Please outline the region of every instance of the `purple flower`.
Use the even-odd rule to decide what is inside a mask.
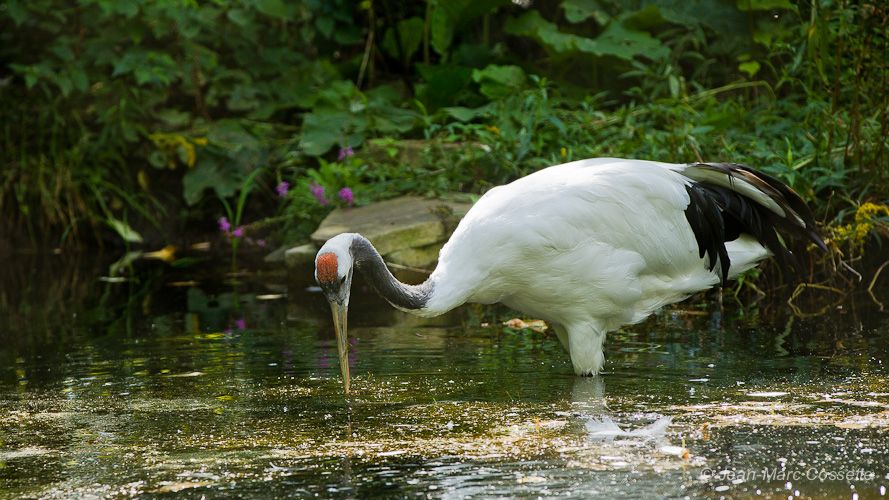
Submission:
[[[246,323],[245,319],[241,318],[242,319],[238,319],[235,321],[235,325],[238,330],[245,330],[246,328]]]
[[[244,227],[242,226],[238,226],[238,227],[234,229],[231,233],[233,237],[239,238],[244,236]]]
[[[348,187],[343,187],[338,193],[339,198],[345,202],[350,206],[352,206],[354,201],[354,196],[352,190]]]
[[[290,185],[287,181],[282,181],[275,188],[277,193],[279,197],[283,197],[287,195],[288,191],[289,191]]]
[[[220,231],[224,233],[228,233],[231,229],[231,224],[226,217],[220,217],[217,221]]]
[[[354,155],[354,152],[351,146],[346,146],[348,147],[342,148],[340,150],[338,156],[338,161],[342,161],[345,159]]]
[[[325,191],[324,187],[318,184],[313,182],[309,187],[311,193],[322,206],[326,206],[329,202],[327,200],[324,195]]]
[[[257,239],[255,242],[256,245],[262,248],[266,246],[267,243],[265,239]]]

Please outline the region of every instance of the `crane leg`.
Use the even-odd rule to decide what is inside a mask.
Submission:
[[[578,325],[573,325],[567,329],[568,337],[568,348],[575,373],[582,376],[590,376],[597,375],[601,370],[604,364],[604,357],[603,348],[606,332],[605,328],[600,325],[592,322]]]

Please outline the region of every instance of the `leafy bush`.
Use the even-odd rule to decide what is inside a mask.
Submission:
[[[283,220],[287,239],[303,238],[332,205],[321,206],[309,187],[323,186],[329,195],[349,186],[357,204],[405,193],[477,192],[553,163],[593,156],[626,156],[670,161],[727,160],[750,163],[786,180],[809,199],[822,198],[822,216],[845,225],[862,203],[883,197],[889,183],[887,73],[889,9],[881,2],[836,3],[828,0],[792,4],[789,0],[631,0],[564,0],[558,3],[475,0],[285,2],[277,0],[127,2],[38,0],[27,2],[9,0],[0,7],[0,91],[3,132],[0,215],[7,233],[38,240],[82,240],[88,227],[100,242],[109,233],[135,243],[143,233],[164,241],[177,229],[210,229],[253,172],[262,169],[257,192],[272,193],[271,185],[285,179],[292,184]],[[274,210],[254,195],[250,213],[272,215]]]

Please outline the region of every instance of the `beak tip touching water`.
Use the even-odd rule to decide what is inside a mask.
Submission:
[[[331,300],[330,304],[336,336],[339,359],[345,393],[349,395],[350,389],[350,379],[348,350],[348,329],[347,319],[348,307],[347,303],[341,304],[335,300]]]

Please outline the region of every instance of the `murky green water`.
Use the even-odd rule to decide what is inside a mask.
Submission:
[[[144,269],[141,283],[100,282],[101,268],[47,259],[24,259],[0,273],[0,497],[156,496],[367,497],[660,496],[830,496],[870,498],[886,494],[889,483],[889,317],[863,298],[816,319],[791,321],[780,303],[741,313],[727,302],[726,311],[687,304],[608,338],[606,374],[594,379],[576,378],[556,338],[528,331],[512,331],[491,320],[503,310],[468,308],[449,317],[424,323],[392,310],[358,290],[353,296],[352,335],[353,397],[343,398],[330,315],[322,297],[277,277],[254,277],[235,287],[210,278],[188,287],[191,276]]]

